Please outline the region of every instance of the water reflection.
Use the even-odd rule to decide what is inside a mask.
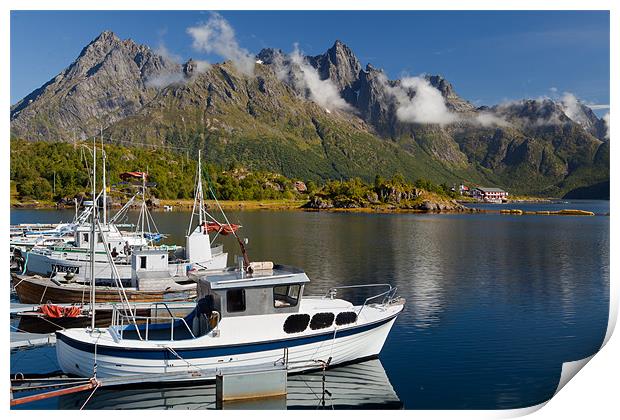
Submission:
[[[200,385],[169,387],[156,386],[152,387],[114,389],[99,389],[85,407],[89,409],[214,409],[218,408],[229,409],[393,409],[404,408],[402,403],[395,392],[381,363],[377,358],[367,361],[329,369],[325,373],[321,372],[293,375],[289,376],[287,385],[288,393],[286,397],[228,403],[221,407],[216,404],[215,389],[214,383]],[[59,397],[57,409],[79,409],[84,403],[90,392]]]
[[[393,283],[407,302],[386,342],[381,358],[391,382],[407,408],[444,409],[460,408],[464,409],[515,408],[536,404],[550,398],[556,388],[563,362],[589,356],[600,347],[606,330],[609,304],[609,217],[520,216],[493,214],[459,215],[354,214],[287,212],[229,212],[230,222],[242,224],[241,235],[249,238],[249,255],[255,261],[266,260],[303,267],[312,281],[306,292],[314,294],[326,291],[330,287],[344,284]],[[154,213],[160,231],[172,234],[168,241],[183,244],[189,213]],[[36,220],[48,222],[71,218],[72,212],[15,211],[11,213],[13,223]],[[238,247],[233,238],[217,238],[223,242],[232,263]],[[342,297],[358,302],[364,298],[362,291],[351,291]],[[596,213],[609,213],[609,202],[596,202]]]

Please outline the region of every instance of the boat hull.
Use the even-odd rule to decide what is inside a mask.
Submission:
[[[159,375],[201,370],[201,380],[214,379],[218,372],[228,369],[237,369],[272,363],[283,360],[284,353],[288,352],[288,371],[292,373],[317,369],[320,361],[336,365],[350,362],[375,356],[379,354],[398,314],[393,314],[383,319],[375,322],[323,333],[286,339],[230,346],[199,348],[188,348],[176,347],[172,349],[164,346],[151,350],[108,347],[99,345],[96,350],[96,360],[94,345],[72,339],[62,332],[57,332],[57,354],[59,365],[64,372],[83,377],[91,376],[96,362],[97,376],[101,378],[144,375],[146,383],[149,377],[156,381]]]
[[[22,276],[12,273],[12,284],[21,303],[35,304],[48,303],[88,303],[90,299],[90,286],[81,284],[63,284],[59,286],[50,280],[36,276]],[[158,291],[141,291],[133,289],[125,289],[125,293],[129,302],[184,301],[194,299],[196,295],[195,287],[182,290]],[[121,302],[120,296],[117,288],[96,286],[96,302]]]
[[[49,276],[53,273],[59,273],[59,275],[68,272],[74,273],[76,278],[83,278],[89,271],[91,264],[86,253],[83,253],[81,261],[79,257],[71,258],[58,258],[51,256],[32,252],[28,254],[27,269],[28,273],[45,276]],[[97,254],[97,258],[106,258],[95,262],[95,278],[98,280],[110,280],[115,277],[110,264],[107,260],[107,256]],[[221,253],[215,255],[208,261],[200,263],[199,267],[202,269],[222,269],[226,267],[228,253]],[[185,262],[183,263],[170,263],[168,266],[168,271],[171,276],[185,276],[187,272],[187,268],[193,265],[190,263]],[[118,262],[114,265],[121,280],[132,280],[132,268],[130,263],[124,262],[125,263]]]

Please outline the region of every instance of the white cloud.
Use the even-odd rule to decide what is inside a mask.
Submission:
[[[172,84],[181,84],[187,82],[185,75],[181,69],[182,57],[179,55],[173,53],[167,48],[163,42],[160,42],[159,46],[153,51],[158,55],[162,56],[165,60],[179,64],[177,71],[159,74],[150,77],[144,84],[148,87],[153,87],[159,89],[164,88]],[[194,75],[206,71],[210,65],[208,62],[200,60],[193,60],[195,65]]]
[[[192,47],[198,51],[209,53],[213,53],[233,62],[236,68],[243,73],[249,76],[254,74],[255,58],[248,50],[240,47],[236,39],[235,32],[231,25],[218,13],[212,12],[208,20],[196,26],[187,28],[187,32],[193,39]]]
[[[599,104],[587,103],[586,106],[588,106],[590,109],[595,110],[609,109],[611,105],[607,104]]]
[[[145,86],[160,89],[164,88],[172,84],[182,83],[186,82],[183,73],[179,71],[179,72],[160,74],[150,78],[145,82]]]
[[[196,72],[201,73],[205,72],[206,71],[210,68],[210,63],[206,61],[202,60],[194,60],[194,62],[196,66]]]
[[[403,122],[427,124],[436,124],[445,125],[458,121],[459,117],[450,111],[447,107],[444,98],[439,90],[433,87],[425,78],[419,77],[406,77],[401,80],[400,85],[390,89],[396,99],[398,105],[396,114],[398,119]]]
[[[610,113],[606,113],[602,118],[603,122],[604,121],[606,128],[605,138],[608,140],[610,139]]]
[[[450,110],[447,105],[445,99],[439,90],[432,86],[426,78],[420,76],[412,77],[403,77],[399,84],[391,85],[384,73],[380,73],[378,79],[385,91],[394,98],[396,105],[396,113],[398,120],[407,123],[430,124],[446,125],[460,122],[488,127],[497,126],[506,126],[511,125],[500,116],[488,111],[484,111],[473,114],[459,114]]]
[[[327,112],[335,109],[349,111],[354,110],[341,96],[335,84],[329,79],[321,80],[317,70],[309,64],[299,50],[296,43],[294,49],[290,56],[291,61],[294,65],[298,66],[301,72],[302,80],[300,81],[308,91],[311,100],[325,108]],[[277,69],[278,77],[284,77],[286,73],[284,69]]]
[[[576,122],[580,122],[583,112],[581,109],[579,101],[575,95],[569,92],[564,92],[560,102],[564,112],[570,119]]]
[[[484,127],[489,127],[494,126],[505,127],[510,125],[506,120],[495,114],[490,112],[479,112],[473,119],[474,122]]]
[[[155,50],[154,52],[162,57],[167,60],[170,61],[177,63],[181,63],[182,59],[179,55],[170,52],[163,42],[159,44],[159,45]]]

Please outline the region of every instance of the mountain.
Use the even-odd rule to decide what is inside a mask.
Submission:
[[[192,59],[180,65],[131,40],[122,40],[110,32],[104,32],[84,48],[76,60],[64,71],[11,108],[11,135],[30,140],[72,140],[74,135],[84,137],[96,135],[101,125],[110,140],[205,149],[209,160],[224,165],[239,163],[251,168],[275,171],[289,177],[318,180],[358,176],[371,181],[376,174],[391,176],[399,172],[409,179],[423,178],[451,184],[463,181],[473,184],[502,186],[515,193],[562,195],[570,191],[603,183],[609,180],[609,144],[606,125],[588,107],[577,101],[528,100],[479,108],[459,96],[450,82],[438,74],[390,81],[383,71],[369,64],[364,67],[347,44],[337,40],[324,54],[309,57],[270,48],[258,52],[253,75],[238,70],[233,62],[208,65]]]
[[[149,78],[177,72],[179,65],[153,52],[150,48],[137,44],[131,40],[121,40],[111,32],[103,32],[82,50],[77,59],[68,67],[58,75],[14,105],[11,109],[11,130],[20,136],[32,139],[62,139],[75,134],[78,138],[91,135],[97,131],[101,124],[105,127],[137,112],[157,95],[157,90],[147,85]]]

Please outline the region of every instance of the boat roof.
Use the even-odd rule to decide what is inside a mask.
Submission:
[[[308,283],[310,280],[303,270],[294,267],[282,265],[275,265],[271,270],[257,270],[252,273],[246,273],[241,271],[237,268],[228,268],[221,271],[197,273],[192,275],[195,281],[199,282],[208,283],[212,290],[218,290],[236,288],[274,286],[288,284],[301,284]]]

